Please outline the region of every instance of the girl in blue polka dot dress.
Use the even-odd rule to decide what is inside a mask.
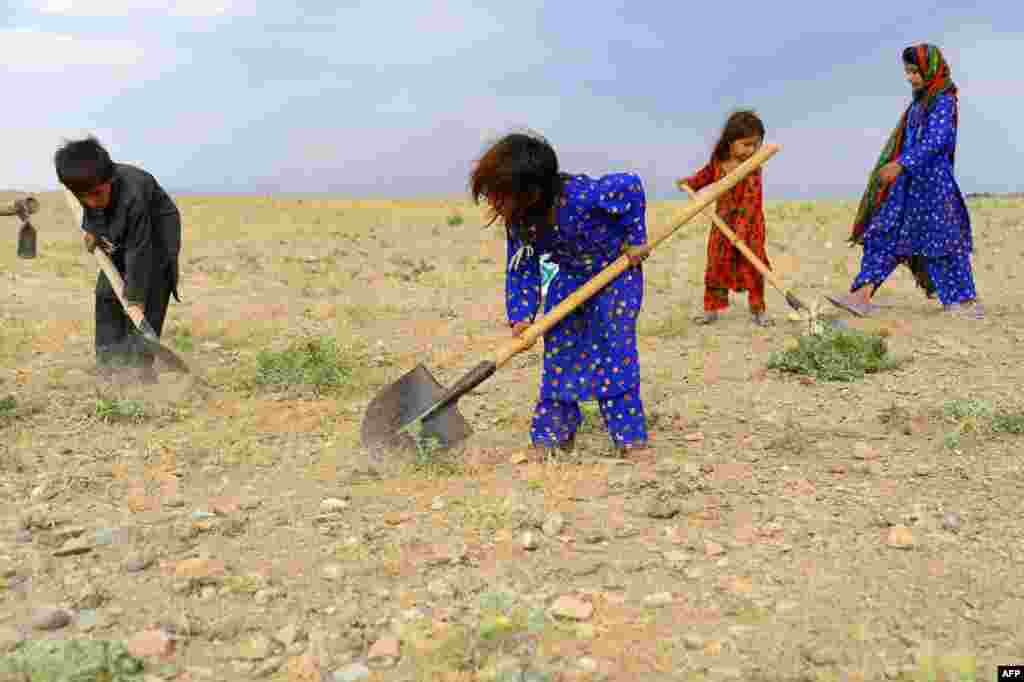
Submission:
[[[953,172],[958,120],[958,91],[951,79],[948,66],[937,46],[922,44],[905,49],[902,56],[905,73],[915,96],[880,155],[860,205],[850,241],[864,246],[861,270],[853,282],[849,296],[827,297],[836,305],[862,317],[877,309],[869,300],[900,263],[907,266],[930,299],[937,294],[945,309],[982,320],[984,313],[978,301],[971,263],[973,244],[970,216]]]
[[[650,252],[646,244],[645,195],[641,179],[633,173],[616,173],[597,178],[560,172],[556,153],[543,138],[530,134],[510,134],[491,146],[476,164],[470,179],[473,201],[486,200],[492,210],[492,223],[500,217],[507,231],[506,308],[509,325],[517,336],[534,321],[541,303],[542,278],[539,256],[546,253],[558,269],[543,299],[545,314],[625,252],[631,267],[564,318],[545,335],[542,383],[532,422],[531,437],[534,446],[551,454],[557,449],[571,452],[582,418],[579,402],[596,399],[614,445],[621,451],[644,448],[647,442],[646,419],[640,395],[636,324],[642,301],[644,282],[641,264]]]

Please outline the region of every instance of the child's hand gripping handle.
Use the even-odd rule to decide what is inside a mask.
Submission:
[[[94,248],[93,254],[110,283],[112,288],[126,313],[142,336],[148,340],[159,343],[159,338],[152,327],[146,319],[143,312],[136,306],[131,306],[124,300],[124,290],[125,286],[122,278],[110,259],[102,248]],[[77,198],[68,190],[64,188],[67,203],[75,218],[77,225],[82,226],[82,209]]]
[[[533,345],[537,338],[542,336],[570,313],[630,267],[630,258],[624,254],[608,266],[515,338],[503,344],[493,353],[492,358],[495,368],[499,368],[512,357]],[[695,195],[694,200],[680,211],[675,224],[648,241],[647,249],[651,250],[688,222],[753,171],[765,163],[781,149],[780,145],[768,144],[721,179],[706,188],[699,194]]]
[[[768,269],[765,265],[717,214],[712,213],[712,220],[714,224],[727,238],[768,281],[785,296],[788,304],[795,310],[809,310],[809,308],[793,294],[785,288],[772,271]],[[689,194],[692,199],[697,200],[700,195],[681,180],[678,185],[681,189]]]

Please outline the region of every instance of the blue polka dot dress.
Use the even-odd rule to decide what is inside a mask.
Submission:
[[[540,395],[534,414],[530,437],[536,446],[552,447],[572,440],[581,422],[580,401],[596,400],[613,441],[619,446],[634,446],[647,442],[645,414],[639,395],[639,371],[636,324],[642,301],[644,284],[642,267],[631,267],[552,328],[544,337],[544,359]],[[557,206],[557,224],[540,236],[535,244],[527,245],[514,235],[509,235],[506,277],[506,305],[509,322],[533,321],[541,304],[541,272],[538,254],[545,253],[559,268],[543,299],[545,314],[621,255],[623,247],[646,243],[646,199],[641,179],[633,173],[617,173],[594,179],[585,175],[563,175],[563,190]]]
[[[943,94],[936,99],[932,108],[926,112],[920,102],[913,104],[908,114],[903,149],[897,159],[904,169],[894,182],[886,199],[864,231],[864,253],[860,272],[850,288],[854,291],[867,284],[878,286],[889,277],[902,259],[912,256],[923,257],[939,298],[945,306],[973,301],[977,297],[970,260],[973,244],[970,217],[960,189],[955,179],[953,158],[957,137],[955,97]]]

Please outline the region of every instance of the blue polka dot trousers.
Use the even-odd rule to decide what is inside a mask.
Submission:
[[[927,259],[928,272],[937,290],[938,297],[943,305],[952,305],[975,301],[977,295],[969,253],[956,253],[947,256]],[[855,291],[865,285],[881,285],[892,273],[898,265],[897,257],[888,251],[871,249],[865,245],[860,271],[851,287],[851,291]]]
[[[646,444],[647,438],[646,421],[638,385],[625,393],[615,397],[597,400],[606,427],[615,445],[628,445],[633,446]],[[531,431],[531,440],[536,447],[553,447],[570,440],[574,437],[582,421],[582,415],[578,403],[546,399],[542,399],[536,404]]]

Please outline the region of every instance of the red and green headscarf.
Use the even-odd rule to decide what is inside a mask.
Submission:
[[[922,76],[924,83],[922,88],[914,93],[914,102],[923,100],[923,106],[926,112],[940,95],[951,94],[957,98],[958,91],[950,76],[950,70],[939,48],[928,44],[919,44],[905,50],[903,56],[905,63],[916,65]],[[879,177],[879,172],[882,167],[893,160],[901,153],[905,128],[910,106],[908,106],[895,129],[890,135],[870,175],[867,187],[860,203],[850,239],[852,243],[863,243],[863,233],[870,220],[886,198],[890,185],[883,185]]]

